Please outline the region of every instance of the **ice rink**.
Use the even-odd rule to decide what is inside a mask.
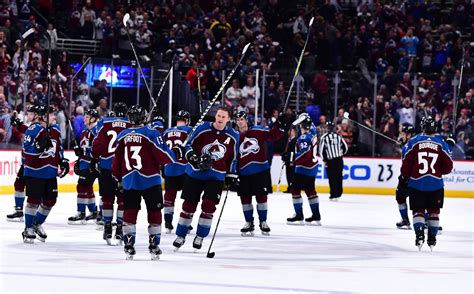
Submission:
[[[49,236],[46,243],[23,244],[21,236],[24,223],[10,223],[5,220],[5,215],[12,212],[13,196],[0,196],[0,255],[0,293],[21,292],[95,293],[114,292],[239,292],[292,292],[296,293],[315,292],[461,292],[472,293],[474,289],[474,234],[473,229],[474,199],[447,198],[440,216],[440,222],[444,229],[433,252],[425,245],[420,253],[415,245],[413,230],[396,230],[395,223],[400,219],[395,198],[386,196],[346,195],[338,202],[330,202],[326,194],[320,194],[322,227],[286,225],[286,218],[293,214],[290,194],[275,193],[269,196],[269,210],[268,223],[272,230],[271,236],[262,236],[257,228],[255,237],[242,237],[239,232],[244,222],[239,198],[230,192],[213,248],[216,254],[214,259],[205,258],[211,238],[210,234],[199,253],[192,249],[193,231],[179,252],[173,252],[172,243],[176,235],[163,234],[161,245],[163,253],[160,261],[151,261],[147,249],[146,211],[140,211],[137,229],[137,254],[134,261],[126,261],[122,246],[108,247],[95,225],[73,226],[67,224],[67,218],[76,212],[76,199],[74,194],[61,194],[44,227]],[[222,203],[216,212],[211,233],[213,232]],[[309,217],[309,205],[304,197],[304,209]],[[175,213],[180,211],[180,202]]]

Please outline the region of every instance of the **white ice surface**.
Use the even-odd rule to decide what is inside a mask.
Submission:
[[[228,199],[212,250],[217,254],[214,259],[205,258],[222,204],[217,209],[210,235],[204,242],[202,251],[195,254],[192,248],[193,231],[180,251],[174,253],[172,245],[175,235],[162,234],[161,248],[164,252],[160,261],[151,261],[147,249],[146,213],[144,209],[140,212],[137,227],[137,254],[132,262],[126,260],[121,246],[112,247],[106,245],[95,225],[73,226],[67,224],[67,218],[76,212],[76,200],[74,194],[61,194],[44,227],[49,236],[46,243],[23,244],[21,237],[23,224],[6,222],[4,216],[12,211],[13,196],[0,196],[0,293],[23,292],[89,293],[120,292],[210,292],[292,292],[296,293],[315,292],[463,292],[472,293],[474,289],[474,238],[473,227],[474,199],[461,199],[447,198],[440,216],[440,222],[444,229],[433,252],[425,245],[420,253],[415,246],[413,230],[397,230],[394,223],[400,219],[394,197],[355,195],[346,195],[338,202],[330,202],[327,195],[319,195],[323,227],[286,225],[286,218],[293,214],[291,195],[281,193],[270,195],[268,220],[272,236],[262,236],[257,228],[255,237],[240,237],[240,229],[244,223],[239,197],[231,192]],[[180,200],[175,210],[175,224],[181,207]],[[304,197],[304,210],[309,217],[309,205]],[[193,224],[196,229],[197,211]]]

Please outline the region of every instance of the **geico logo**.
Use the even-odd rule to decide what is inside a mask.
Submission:
[[[344,165],[343,172],[343,180],[351,179],[352,180],[359,180],[361,181],[370,179],[371,173],[371,171],[370,166],[364,165],[355,165],[347,166],[349,165]],[[317,165],[317,170],[316,179],[328,179],[326,169],[320,164]]]

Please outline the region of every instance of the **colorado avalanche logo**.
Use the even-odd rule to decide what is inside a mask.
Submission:
[[[248,155],[253,153],[254,154],[258,153],[260,149],[257,139],[253,138],[250,138],[246,137],[239,147],[239,151],[241,155],[241,157],[244,157]]]
[[[212,159],[215,161],[217,161],[223,158],[227,148],[216,139],[215,141],[211,143],[204,146],[201,151],[202,154],[210,154]]]
[[[56,152],[56,148],[57,144],[56,140],[51,140],[52,144],[52,148],[51,146],[48,150],[46,150],[38,156],[40,157],[38,158],[44,158],[53,157],[54,159]]]

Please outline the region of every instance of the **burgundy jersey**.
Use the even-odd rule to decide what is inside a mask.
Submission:
[[[186,168],[186,173],[193,178],[201,180],[224,180],[225,176],[227,172],[234,173],[236,172],[237,159],[238,150],[239,134],[233,129],[227,126],[224,130],[220,131],[215,129],[212,122],[204,122],[199,125],[191,136],[186,146],[187,150],[192,149],[199,156],[206,153],[210,155],[213,161],[211,169],[202,171],[203,170],[196,169],[189,163]]]
[[[240,135],[239,149],[238,164],[238,171],[240,175],[251,175],[270,169],[266,152],[265,143],[267,141],[275,141],[280,139],[285,131],[280,130],[278,123],[276,123],[272,129],[268,129],[258,126],[251,127],[247,132],[241,132]]]
[[[112,160],[116,147],[116,140],[121,131],[131,127],[131,123],[129,122],[127,118],[107,117],[98,122],[97,127],[97,134],[92,143],[92,151],[91,149],[92,158],[97,159],[101,158],[99,164],[100,168],[108,170],[112,170]]]

